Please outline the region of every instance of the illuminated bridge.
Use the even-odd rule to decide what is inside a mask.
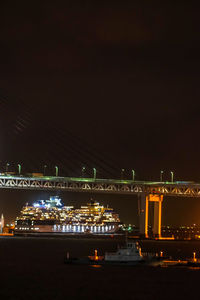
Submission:
[[[135,181],[135,170],[122,169],[121,164],[114,160],[114,156],[108,157],[107,151],[103,152],[94,146],[89,144],[76,135],[74,135],[66,129],[54,124],[50,118],[44,118],[44,114],[40,112],[40,107],[34,103],[30,106],[26,102],[9,95],[6,91],[0,90],[0,109],[2,113],[0,121],[1,133],[0,137],[1,141],[0,156],[1,160],[0,179],[0,188],[7,189],[42,190],[51,191],[56,190],[82,192],[138,195],[139,200],[138,204],[140,220],[140,231],[141,235],[148,236],[148,216],[149,202],[153,202],[154,206],[154,217],[153,232],[155,236],[160,236],[161,232],[161,212],[163,196],[200,197],[200,184],[196,184],[192,182],[174,182],[173,177],[173,172],[171,172],[171,182],[163,182],[163,170],[160,174],[160,182]],[[118,178],[121,171],[121,180],[113,179],[98,179],[101,178]],[[36,170],[40,176],[32,176]],[[132,180],[124,180],[124,178],[130,176]],[[46,176],[49,174],[54,174],[57,176]],[[21,171],[21,163],[23,167],[23,174]],[[96,170],[98,170],[98,176],[96,176]]]
[[[200,197],[200,184],[189,182],[178,181],[174,182],[154,182],[144,181],[122,180],[107,179],[85,178],[63,177],[34,177],[12,176],[0,176],[0,188],[15,189],[40,190],[50,190],[48,191],[56,190],[80,192],[108,193],[117,194],[131,194],[140,196],[138,204],[139,208],[140,224],[140,234],[143,236],[148,237],[148,216],[149,202],[154,202],[154,212],[153,235],[160,237],[161,235],[161,220],[162,212],[161,214],[163,196],[169,196]]]
[[[104,193],[121,194],[153,194],[169,196],[200,197],[200,184],[189,182],[180,181],[172,182],[159,182],[141,181],[125,180],[103,179],[85,178],[63,177],[47,176],[49,177],[34,177],[12,176],[0,176],[0,188],[22,189],[35,190],[61,190],[65,191],[86,192]]]

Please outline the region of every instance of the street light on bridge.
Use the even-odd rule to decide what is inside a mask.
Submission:
[[[96,180],[96,168],[93,168],[93,179]]]
[[[160,172],[160,182],[163,182],[163,175],[164,171],[162,169]]]
[[[56,174],[56,178],[58,175],[58,166],[55,166]]]
[[[121,180],[125,179],[124,178],[124,173],[125,169],[121,169]]]
[[[174,172],[172,171],[170,171],[171,175],[171,182],[175,181],[174,180]]]
[[[8,167],[11,165],[8,163],[6,165],[6,176],[8,172]]]
[[[22,165],[18,164],[18,174],[21,175],[21,166]]]
[[[47,165],[44,165],[43,174],[44,177],[46,173],[46,171]]]
[[[83,166],[81,172],[82,170],[82,176],[84,179],[85,173],[85,168],[86,170],[85,166]]]
[[[132,170],[132,180],[135,181],[135,172],[136,171]]]

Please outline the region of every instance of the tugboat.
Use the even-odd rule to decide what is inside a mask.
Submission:
[[[116,252],[110,253],[105,252],[105,256],[98,256],[97,251],[96,249],[95,252],[94,256],[89,256],[85,258],[70,258],[68,253],[67,257],[64,262],[67,264],[75,264],[96,265],[123,265],[130,266],[143,265],[158,266],[162,264],[162,258],[157,256],[145,257],[142,255],[140,245],[136,242],[126,242],[126,246],[122,248],[119,248]]]
[[[140,262],[144,262],[145,261],[141,253],[141,248],[140,248],[138,243],[132,242],[127,242],[126,245],[126,247],[118,249],[116,252],[112,253],[105,253],[105,262],[109,263],[132,264],[136,264]]]

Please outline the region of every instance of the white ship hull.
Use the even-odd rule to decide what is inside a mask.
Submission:
[[[54,224],[56,225],[43,225],[27,226],[19,225],[15,227],[14,233],[15,235],[32,233],[30,234],[39,233],[44,233],[65,234],[110,234],[115,233],[118,229],[118,225],[93,225],[95,226],[89,225],[60,225]]]

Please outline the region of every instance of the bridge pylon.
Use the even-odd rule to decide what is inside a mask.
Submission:
[[[155,194],[148,194],[142,193],[139,200],[139,223],[140,233],[141,237],[148,238],[148,222],[149,206],[149,202],[154,202],[154,212],[153,231],[153,236],[158,238],[161,237],[161,225],[162,211],[162,207],[163,195]]]

